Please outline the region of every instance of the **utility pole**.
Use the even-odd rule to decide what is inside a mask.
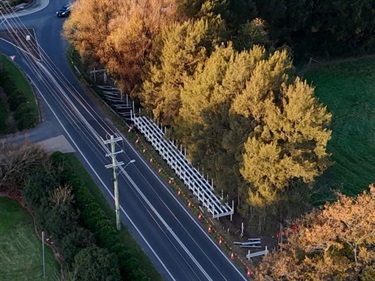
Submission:
[[[112,164],[105,165],[106,168],[113,168],[113,179],[115,203],[116,223],[116,227],[119,232],[121,229],[120,215],[119,202],[119,192],[118,188],[117,171],[117,167],[125,164],[121,161],[117,163],[116,156],[116,155],[123,152],[123,150],[118,151],[116,152],[115,146],[115,142],[122,141],[121,137],[114,138],[114,137],[115,136],[111,135],[109,140],[105,140],[103,144],[111,144],[111,152],[107,154],[106,153],[106,157],[111,157],[112,159]]]

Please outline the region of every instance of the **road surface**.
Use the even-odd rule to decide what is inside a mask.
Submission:
[[[127,163],[134,158],[136,162],[126,167],[126,171],[119,174],[120,199],[122,221],[152,261],[165,280],[246,280],[244,271],[239,270],[211,239],[197,221],[182,204],[179,199],[161,179],[137,151],[125,139],[117,149],[123,149],[124,153],[118,155],[117,160]],[[40,52],[40,56],[36,59],[1,40],[0,51],[7,55],[15,55],[14,61],[28,76],[37,90],[38,97],[46,109],[43,116],[52,126],[39,132],[47,137],[63,134],[74,149],[82,163],[92,175],[105,196],[113,204],[112,171],[103,167],[111,162],[105,155],[110,151],[101,141],[114,134],[121,135],[108,118],[95,105],[85,93],[66,62],[65,55],[67,44],[60,36],[63,20],[55,17],[54,12],[62,5],[57,2],[52,2],[40,11],[26,13],[20,18],[22,25],[10,19],[0,25],[0,28],[18,28],[23,26],[26,30],[33,29],[39,46],[38,50],[28,50],[28,53]]]

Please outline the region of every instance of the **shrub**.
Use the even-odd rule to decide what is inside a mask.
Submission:
[[[10,95],[17,90],[17,88],[14,79],[10,76],[8,72],[5,71],[4,74],[2,72],[2,75],[4,75],[1,80],[1,86],[6,94],[7,94],[8,97]]]
[[[0,97],[0,134],[5,133],[7,133],[7,126],[6,122],[8,113],[4,103],[2,99]]]
[[[19,130],[22,130],[31,128],[35,126],[35,125],[38,121],[38,117],[34,114],[30,105],[26,103],[25,103],[17,107],[15,114],[14,115],[14,116],[17,122],[17,126]]]
[[[57,174],[53,172],[50,172],[42,170],[32,175],[27,183],[24,187],[22,192],[24,203],[25,201],[26,205],[34,211],[41,209],[42,213],[46,209],[50,207],[50,204],[48,199],[49,191],[59,186],[59,179]]]
[[[59,245],[64,237],[70,233],[76,231],[78,227],[78,215],[76,211],[71,204],[64,204],[55,206],[49,210],[46,219],[45,226],[49,233],[52,237],[55,242]]]
[[[138,258],[136,254],[126,249],[126,245],[122,243],[115,229],[113,221],[111,222],[95,200],[88,188],[69,167],[64,160],[64,156],[60,153],[54,153],[52,156],[54,160],[54,165],[63,166],[64,168],[63,172],[61,175],[64,183],[72,186],[75,196],[76,204],[80,211],[81,217],[85,227],[87,227],[94,235],[97,245],[107,249],[112,253],[116,255],[118,262],[122,279],[127,280],[137,280],[141,281],[145,280],[149,280],[146,273],[138,268],[140,267]]]
[[[4,69],[0,69],[0,87],[3,87],[3,83],[9,79],[10,77],[9,73]]]
[[[9,109],[12,111],[16,111],[17,108],[22,104],[26,103],[27,99],[26,100],[25,94],[19,91],[16,91],[8,95],[8,99]]]
[[[92,247],[83,249],[76,255],[73,267],[76,279],[80,281],[102,280],[113,281],[120,281],[121,279],[119,270],[117,264],[117,260],[115,255],[109,253],[107,249],[100,248],[94,245]]]
[[[60,244],[60,249],[65,262],[71,270],[74,261],[74,257],[83,249],[94,245],[94,238],[92,233],[88,230],[82,227],[78,227],[75,231],[68,233],[62,240]]]

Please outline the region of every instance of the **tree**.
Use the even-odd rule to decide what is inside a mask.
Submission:
[[[50,208],[51,204],[48,197],[49,191],[53,190],[59,186],[59,180],[58,176],[55,172],[46,170],[41,170],[32,175],[27,183],[24,187],[22,193],[24,201],[28,207],[32,209],[35,212],[40,209],[45,216],[48,212],[46,211]]]
[[[99,62],[104,55],[105,57],[105,42],[110,33],[109,25],[112,20],[119,16],[118,1],[112,0],[96,0],[92,1],[84,0],[80,0],[75,2],[71,10],[71,13],[68,19],[64,23],[63,34],[69,42],[87,62]]]
[[[215,104],[216,98],[210,95],[208,106],[203,98],[197,103],[188,102],[187,104],[199,104],[199,109],[190,110],[190,115],[197,111],[200,118],[196,116],[192,118],[197,122],[203,118],[203,126],[197,128],[198,136],[194,141],[195,145],[203,145],[197,150],[192,152],[203,159],[205,169],[210,170],[220,191],[224,190],[232,196],[238,195],[238,203],[243,205],[240,212],[251,219],[251,225],[258,225],[258,230],[264,227],[265,218],[282,220],[293,212],[289,206],[295,206],[296,200],[307,197],[306,186],[329,165],[329,156],[325,150],[331,132],[327,129],[331,116],[313,95],[313,88],[299,79],[293,78],[293,66],[287,50],[277,51],[268,55],[264,48],[254,46],[250,53],[243,52],[242,59],[232,65],[222,81],[216,80],[216,85],[210,88],[221,93],[223,98],[228,104]],[[215,146],[212,141],[213,131],[220,132],[220,144]],[[210,91],[203,87],[205,94],[195,94],[195,99],[209,95]],[[201,72],[198,76],[203,81],[212,81]],[[189,88],[198,87],[193,85],[197,81],[191,81]],[[217,120],[211,112],[217,112]],[[221,92],[231,93],[226,95]]]
[[[177,0],[178,12],[179,15],[183,17],[183,19],[189,19],[196,18],[200,11],[203,4],[204,4],[205,0],[192,0],[194,1],[188,0]]]
[[[328,204],[293,222],[295,232],[285,231],[286,239],[280,245],[280,249],[266,256],[256,272],[257,280],[367,280],[375,275],[374,267],[375,263],[375,188],[372,184],[369,191],[366,191],[354,198],[339,194],[336,202]]]
[[[79,216],[77,212],[71,204],[63,204],[61,205],[57,205],[49,209],[47,214],[45,215],[45,219],[44,228],[56,243],[60,243],[63,238],[70,233],[76,231],[78,224],[78,220]]]
[[[374,40],[368,35],[373,33],[375,28],[374,11],[374,2],[370,0],[359,0],[350,2],[343,0],[322,0],[320,1],[304,0],[269,1],[267,2],[256,0],[256,7],[258,11],[258,17],[262,18],[267,24],[271,40],[278,46],[286,44],[292,47],[298,57],[311,56],[332,55],[336,56],[346,54],[352,54],[360,52],[371,52],[374,47]]]
[[[81,227],[77,227],[77,229],[68,233],[63,237],[61,241],[58,245],[62,253],[64,260],[71,269],[74,261],[74,258],[82,249],[94,246],[94,239],[93,235],[90,231],[86,229]]]
[[[24,184],[29,175],[31,175],[37,171],[41,167],[45,166],[47,161],[47,156],[43,149],[39,145],[25,144],[20,146],[4,143],[0,146],[0,187],[5,187],[11,190],[17,188],[21,188]]]
[[[110,36],[108,36],[106,44],[106,57],[101,60],[105,63],[107,69],[123,84],[125,89],[129,91],[136,85],[141,84],[142,73],[143,67],[151,52],[155,38],[163,27],[168,25],[174,21],[176,13],[176,6],[174,0],[144,0],[142,1],[123,1],[119,8],[121,16],[114,18],[109,27],[110,29]]]
[[[232,197],[238,195],[236,188],[240,177],[237,155],[248,135],[251,126],[245,122],[239,126],[235,122],[241,120],[235,118],[230,111],[234,98],[242,92],[247,80],[251,75],[256,63],[264,54],[264,48],[256,47],[250,52],[237,53],[229,43],[229,46],[222,45],[215,50],[206,61],[201,62],[192,76],[186,78],[181,94],[182,106],[180,110],[180,119],[177,125],[183,130],[180,140],[189,147],[189,154],[193,163],[204,167],[210,176],[214,178],[218,191],[223,191]]]
[[[169,24],[175,17],[176,9],[174,0],[158,0],[124,1],[119,2],[112,0],[98,1],[80,0],[75,3],[70,17],[64,25],[64,35],[79,53],[84,58],[92,59],[105,67],[112,75],[123,89],[129,91],[141,81],[142,69],[151,50],[154,38],[159,33],[162,26]]]
[[[72,188],[68,185],[64,185],[66,186],[60,186],[57,188],[52,190],[49,194],[49,198],[51,202],[54,206],[59,206],[65,204],[69,204],[74,202],[74,195],[72,192]]]
[[[250,50],[253,45],[259,45],[266,46],[270,45],[270,42],[268,34],[266,30],[266,26],[265,21],[260,18],[256,18],[250,21],[249,21],[242,25],[238,28],[238,32],[237,39],[233,41],[237,50],[244,50],[242,49]]]
[[[116,281],[121,279],[116,257],[112,254],[109,253],[107,249],[100,248],[94,245],[94,246],[87,248],[81,250],[75,257],[73,268],[75,280],[80,281],[89,281],[93,280],[102,281]]]
[[[142,92],[140,96],[145,107],[151,109],[155,118],[159,120],[166,125],[174,124],[181,106],[180,89],[184,83],[184,77],[192,75],[197,65],[206,58],[206,49],[203,44],[208,31],[208,22],[205,20],[200,20],[195,22],[191,21],[184,22],[183,24],[174,24],[162,31],[161,38],[162,46],[159,60],[155,62],[149,67],[150,71],[149,78],[143,83]]]
[[[286,50],[277,51],[266,59],[259,61],[246,84],[244,91],[235,98],[232,107],[235,113],[242,115],[253,122],[253,130],[249,135],[244,145],[243,161],[241,173],[245,180],[250,183],[250,201],[257,206],[271,204],[276,201],[280,191],[284,191],[294,180],[301,180],[306,183],[311,183],[316,175],[320,175],[328,165],[328,155],[325,150],[327,143],[330,138],[330,132],[327,128],[329,124],[331,116],[314,96],[314,89],[298,78],[293,80],[292,76],[293,66]]]

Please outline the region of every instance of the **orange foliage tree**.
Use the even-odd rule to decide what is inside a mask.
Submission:
[[[148,0],[128,1],[106,0],[79,0],[75,2],[69,19],[65,22],[63,34],[73,46],[86,61],[96,62],[103,66],[111,73],[124,89],[129,90],[140,82],[143,66],[152,48],[152,43],[155,37],[159,33],[162,26],[168,24],[174,20],[176,11],[175,0]]]
[[[296,222],[298,226],[298,232],[290,234],[285,241],[280,244],[280,249],[265,257],[257,271],[257,280],[375,280],[375,187],[371,185],[370,190],[354,198],[338,194],[338,200],[312,212]]]

